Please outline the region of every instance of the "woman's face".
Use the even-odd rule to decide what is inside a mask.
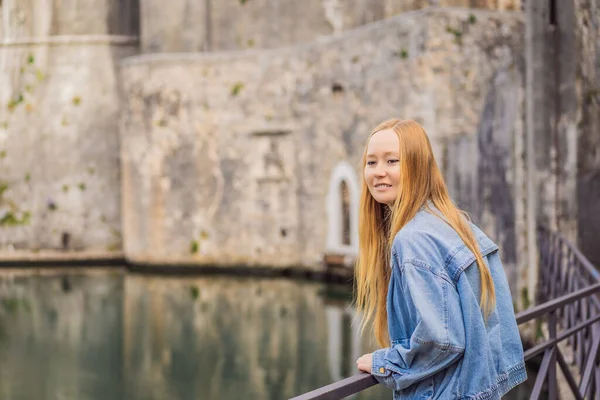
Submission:
[[[366,161],[364,172],[365,181],[371,194],[376,201],[383,204],[390,204],[394,202],[399,193],[400,175],[399,148],[399,140],[397,135],[393,130],[387,129],[375,133],[371,138],[367,146]]]

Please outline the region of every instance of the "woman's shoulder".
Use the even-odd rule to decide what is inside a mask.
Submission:
[[[446,267],[449,262],[453,260],[457,261],[461,252],[469,252],[460,236],[442,217],[434,212],[424,210],[418,212],[413,219],[402,228],[396,235],[393,242],[393,252],[399,263],[403,263],[415,259],[428,264]],[[473,223],[468,223],[483,254],[498,248],[494,242],[486,236],[484,232]]]
[[[454,235],[458,236],[452,228],[440,218],[426,211],[419,211],[395,236],[392,247],[394,255],[400,263],[409,262],[414,260],[431,265],[440,265],[443,259],[453,246],[457,243],[453,238]]]
[[[426,239],[432,236],[451,236],[454,231],[444,220],[441,214],[436,216],[435,211],[424,210],[421,210],[396,234],[394,242],[412,241]]]

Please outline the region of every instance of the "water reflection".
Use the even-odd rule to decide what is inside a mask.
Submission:
[[[112,273],[70,274],[20,276],[0,275],[0,399],[50,399],[54,400],[139,399],[149,400],[178,399],[285,399],[314,389],[355,373],[354,362],[358,356],[373,349],[360,336],[349,305],[350,295],[348,288],[280,279],[247,279],[227,277],[175,278],[135,276]],[[356,399],[391,399],[391,392],[380,385],[353,397]]]
[[[313,389],[354,373],[354,361],[361,353],[361,343],[350,313],[347,289],[331,291],[326,285],[286,280],[266,280],[211,277],[184,279],[135,276],[96,273],[92,275],[68,275],[0,277],[0,398],[5,399],[229,399],[284,399]],[[370,390],[369,398],[388,398],[389,394],[382,387]]]
[[[0,283],[0,399],[73,399],[120,398],[122,386],[121,350],[122,312],[122,280],[119,276],[103,275],[90,277],[73,275],[50,277],[1,277]]]

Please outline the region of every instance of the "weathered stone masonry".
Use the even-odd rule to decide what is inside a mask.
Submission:
[[[119,102],[117,75],[118,60],[136,53],[137,35],[132,1],[88,0],[53,2],[33,0],[4,0],[0,7],[2,18],[0,57],[0,244],[3,258],[36,257],[50,250],[83,251],[93,254],[119,251],[121,247],[118,122]]]
[[[0,6],[0,100],[5,106],[0,107],[0,253],[3,258],[43,258],[56,253],[80,258],[123,253],[130,261],[232,265],[302,266],[319,269],[325,253],[352,255],[356,250],[356,208],[361,172],[358,164],[367,134],[378,121],[393,116],[416,119],[426,127],[454,198],[500,246],[511,282],[524,283],[535,245],[528,241],[527,209],[535,210],[534,220],[558,229],[579,240],[584,251],[594,257],[597,220],[598,176],[598,0],[560,1],[554,13],[546,1],[528,2],[527,14],[521,13],[521,1],[438,0],[368,1],[306,0],[299,15],[296,2],[273,0],[207,1],[173,0],[167,9],[154,0],[76,0],[56,2],[4,0]],[[342,183],[347,190],[350,221],[341,214]],[[531,105],[532,126],[526,126],[526,103]],[[348,239],[342,234],[344,223],[352,231]],[[527,149],[527,135],[533,139],[533,148]],[[530,175],[527,170],[527,160],[534,161]],[[527,87],[525,70],[533,77]],[[525,25],[534,35],[525,36]]]
[[[122,132],[123,216],[126,254],[135,261],[192,261],[229,264],[288,266],[292,265],[317,266],[326,250],[328,218],[326,200],[332,172],[341,161],[353,164],[357,183],[360,176],[358,163],[369,131],[380,120],[394,116],[409,116],[423,123],[433,139],[435,151],[451,182],[465,181],[470,191],[460,190],[462,207],[477,210],[477,215],[509,251],[508,263],[516,263],[514,225],[503,225],[515,220],[513,198],[515,190],[513,136],[521,137],[522,117],[518,99],[522,97],[522,26],[520,13],[499,14],[494,12],[446,9],[414,11],[314,44],[275,50],[249,51],[241,53],[194,55],[149,55],[126,59],[123,65],[124,104]],[[508,209],[495,209],[494,203],[475,204],[482,194],[496,198],[498,192],[509,202]]]

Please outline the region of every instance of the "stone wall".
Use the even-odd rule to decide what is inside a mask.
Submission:
[[[90,1],[73,3],[32,1],[26,2],[8,0],[2,3],[3,23],[0,50],[0,213],[0,246],[3,257],[10,257],[14,251],[36,252],[42,250],[84,250],[92,252],[121,251],[118,121],[119,104],[117,74],[117,61],[136,52],[136,37],[127,36],[135,29],[130,21],[123,21],[130,3],[115,1]]]
[[[530,90],[532,122],[530,134],[533,142],[532,149],[535,174],[534,203],[537,222],[559,231],[580,247],[584,254],[597,264],[600,260],[597,239],[600,229],[600,217],[598,211],[598,199],[600,195],[600,138],[598,88],[599,64],[599,2],[595,0],[555,2],[556,9],[552,10],[547,2],[532,3],[527,22],[532,29],[528,44],[532,52],[528,67],[531,71],[532,81]]]
[[[599,205],[600,193],[600,0],[575,0],[576,35],[577,47],[580,51],[578,55],[575,86],[578,92],[579,102],[577,129],[578,150],[577,159],[577,175],[578,239],[581,250],[595,265],[600,266],[600,248],[597,241],[600,236],[600,209]]]
[[[319,267],[324,252],[334,249],[353,254],[356,244],[331,243],[331,224],[339,225],[337,181],[350,181],[350,204],[355,204],[360,176],[358,162],[368,131],[380,120],[393,116],[415,118],[426,127],[454,198],[500,245],[513,283],[525,269],[532,246],[526,244],[527,156],[533,157],[534,219],[568,234],[595,263],[600,261],[595,244],[600,225],[596,203],[599,196],[600,145],[598,121],[598,0],[559,1],[554,12],[540,2],[528,23],[533,36],[525,39],[522,13],[501,11],[522,9],[522,0],[379,0],[374,2],[323,0],[285,3],[273,0],[203,1],[174,0],[168,8],[154,0],[75,0],[52,2],[4,0],[0,7],[0,100],[5,106],[0,107],[0,252],[3,258],[49,250],[113,252],[121,250],[121,229],[125,229],[125,254],[134,261]],[[526,149],[525,97],[532,99],[532,149]],[[531,88],[525,89],[524,42],[531,48]],[[139,50],[144,53],[185,52],[189,54],[152,54],[126,59],[122,68],[123,94],[119,94],[119,62]],[[122,121],[121,138],[117,136],[119,113]],[[141,41],[136,42],[141,20]],[[221,50],[247,50],[204,54]]]
[[[411,12],[316,43],[286,49],[203,55],[146,55],[125,60],[122,70],[124,88],[122,132],[123,216],[126,255],[132,260],[150,262],[189,262],[280,266],[299,265],[318,267],[325,249],[328,218],[326,202],[331,173],[341,161],[354,165],[357,181],[361,175],[358,164],[368,132],[380,120],[394,116],[416,119],[424,125],[433,140],[434,151],[449,180],[452,192],[503,248],[509,265],[516,265],[521,174],[518,169],[522,150],[523,116],[519,105],[523,98],[523,31],[521,14],[457,9],[431,9]]]
[[[121,250],[121,226],[127,231],[126,256],[135,261],[320,267],[324,251],[341,248],[328,239],[337,199],[334,188],[330,187],[332,171],[343,163],[355,167],[351,193],[356,198],[360,172],[357,165],[368,130],[381,119],[396,116],[415,118],[427,126],[455,197],[506,246],[509,264],[514,264],[515,237],[511,233],[518,218],[518,204],[500,211],[476,204],[477,192],[487,190],[486,166],[481,163],[476,173],[462,157],[480,138],[481,144],[493,136],[504,166],[494,191],[518,199],[518,176],[509,149],[520,132],[520,117],[493,93],[519,92],[522,83],[520,58],[521,14],[436,8],[412,12],[328,38],[287,36],[264,30],[264,37],[281,37],[279,43],[255,43],[252,47],[276,47],[310,40],[314,43],[284,49],[208,55],[147,56],[125,62],[122,149],[116,135],[119,104],[116,62],[136,52],[137,4],[134,0],[78,3],[66,8],[32,0],[28,2],[4,1],[2,8],[2,99],[8,105],[2,113],[0,166],[3,170],[0,202],[4,212],[0,232],[3,257],[55,249],[103,253]],[[331,2],[313,7],[323,13],[326,7],[347,13],[338,29],[323,31],[327,35],[404,11],[433,5],[426,2],[385,2],[364,15],[361,5]],[[436,2],[440,4],[508,9],[516,7],[513,3]],[[266,29],[252,10],[258,2],[234,4],[245,9],[249,27]],[[139,12],[143,21],[162,15],[148,2],[142,2]],[[203,46],[159,45],[145,51],[198,50]],[[183,4],[179,16],[162,18],[167,23],[187,14],[192,22],[200,17]],[[233,11],[214,4],[212,16],[233,15]],[[492,130],[480,121],[487,118],[503,121]],[[158,29],[158,37],[169,43],[167,31]],[[218,46],[227,49],[233,39],[223,39]],[[120,218],[121,188],[126,215]],[[120,187],[119,156],[124,168]],[[151,42],[143,31],[142,44]],[[283,7],[278,13],[294,11]]]

